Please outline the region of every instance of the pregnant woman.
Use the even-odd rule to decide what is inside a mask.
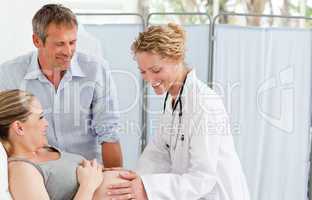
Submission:
[[[29,93],[19,90],[9,90],[0,92],[0,141],[3,144],[8,155],[9,183],[9,189],[13,199],[20,200],[20,199],[43,200],[68,200],[72,199],[77,200],[104,200],[109,198],[106,195],[107,185],[113,183],[125,182],[117,177],[119,172],[102,172],[103,167],[94,160],[90,161],[84,159],[82,156],[61,151],[54,147],[48,145],[46,135],[48,123],[44,116],[41,104],[36,97]]]

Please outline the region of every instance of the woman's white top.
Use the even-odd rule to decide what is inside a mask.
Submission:
[[[249,200],[249,193],[244,174],[234,146],[233,140],[230,130],[229,119],[221,99],[218,95],[205,84],[197,78],[194,70],[192,70],[187,77],[181,97],[182,103],[182,112],[181,123],[179,126],[179,104],[173,113],[171,95],[167,99],[165,111],[161,117],[159,130],[145,149],[139,161],[138,167],[137,171],[141,176],[148,198],[154,200],[170,199],[189,200],[195,199],[218,200]]]

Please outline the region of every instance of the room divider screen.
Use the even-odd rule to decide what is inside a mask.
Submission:
[[[214,23],[213,28],[214,45],[213,50],[213,73],[214,87],[224,98],[225,104],[230,115],[232,132],[243,167],[246,174],[252,200],[280,200],[307,199],[308,185],[308,174],[310,163],[309,157],[311,145],[310,140],[311,112],[311,70],[312,40],[311,29],[279,27],[254,27],[219,24]],[[275,16],[258,16],[262,17],[277,17]],[[247,15],[237,15],[243,17]]]

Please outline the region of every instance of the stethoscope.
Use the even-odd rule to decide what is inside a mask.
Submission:
[[[172,147],[173,152],[174,152],[177,146],[177,144],[179,137],[182,142],[184,141],[184,136],[183,132],[180,136],[180,132],[182,124],[182,114],[183,116],[182,109],[182,102],[181,98],[183,91],[184,87],[187,77],[188,76],[186,76],[181,87],[178,97],[173,107],[172,115],[174,115],[174,113],[179,103],[179,113],[178,115],[179,117],[178,132],[175,138],[175,142],[173,148]],[[169,95],[169,92],[167,92],[165,97],[163,109],[163,113],[165,113],[167,100]],[[171,150],[170,146],[171,144],[172,146],[172,135],[170,135],[170,145],[169,144],[166,144],[166,147],[170,150]],[[174,117],[172,121],[172,125],[173,124],[175,116]],[[173,127],[172,128],[173,130]]]

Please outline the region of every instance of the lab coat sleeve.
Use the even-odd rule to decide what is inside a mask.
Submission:
[[[169,172],[170,168],[170,159],[168,150],[165,145],[165,143],[162,138],[162,134],[161,129],[160,127],[157,133],[146,147],[138,162],[137,169],[136,167],[136,172],[140,174],[163,173]]]
[[[189,151],[190,167],[187,173],[181,174],[167,173],[142,175],[141,177],[149,199],[177,199],[181,200],[198,199],[205,197],[209,199],[215,199],[215,195],[216,190],[220,190],[218,183],[217,169],[220,147],[223,137],[229,133],[227,128],[228,124],[228,119],[221,100],[219,99],[212,99],[212,100],[198,102],[202,105],[196,107],[200,108],[194,112],[185,123],[189,123],[187,127],[190,134]],[[223,197],[222,199],[227,199],[227,197]]]

